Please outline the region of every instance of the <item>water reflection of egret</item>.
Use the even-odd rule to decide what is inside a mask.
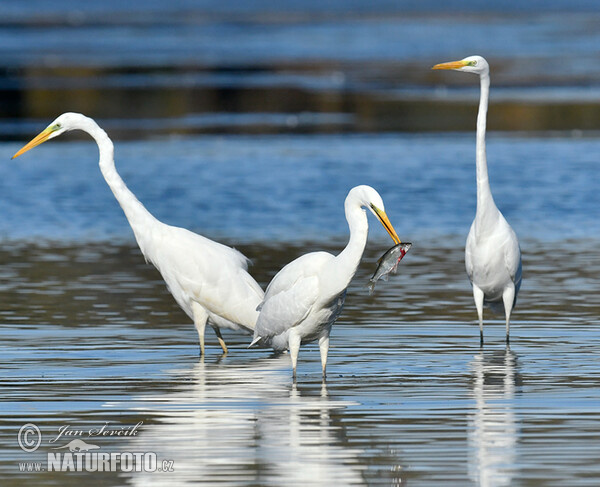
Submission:
[[[158,458],[174,459],[174,472],[169,474],[169,483],[181,485],[203,482],[212,484],[307,485],[362,484],[360,457],[363,452],[345,446],[343,427],[332,423],[331,412],[341,410],[352,404],[330,398],[325,384],[309,384],[301,390],[289,382],[283,370],[286,366],[286,357],[280,356],[274,359],[254,360],[240,365],[232,364],[197,363],[192,369],[172,371],[178,388],[171,393],[144,397],[128,406],[135,413],[154,416],[152,422],[144,425],[136,438],[128,438],[131,443],[123,446],[126,451],[154,451]],[[162,482],[156,474],[135,472],[128,481],[133,485],[152,485]],[[123,404],[107,403],[106,408],[123,408]]]
[[[170,226],[159,221],[147,210],[127,187],[115,169],[113,143],[106,133],[92,119],[76,113],[65,113],[52,122],[48,127],[13,156],[18,156],[44,142],[72,130],[81,130],[89,134],[97,143],[100,155],[99,166],[106,181],[123,210],[143,254],[160,272],[175,300],[194,322],[199,335],[201,354],[204,355],[204,331],[207,323],[213,327],[223,351],[228,351],[220,332],[221,327],[252,333],[258,314],[256,307],[262,300],[264,292],[247,271],[248,260],[238,251],[182,228]]]
[[[327,252],[313,252],[302,256],[288,264],[273,278],[266,291],[264,301],[260,307],[260,314],[257,321],[252,344],[272,348],[277,351],[290,350],[294,377],[296,377],[296,367],[300,344],[318,340],[321,354],[322,372],[325,377],[330,330],[333,324],[341,312],[345,299],[347,288],[357,269],[365,249],[368,232],[368,221],[364,208],[368,208],[378,219],[397,245],[400,241],[384,210],[384,206],[381,196],[372,187],[361,185],[351,189],[347,196],[344,204],[346,217],[350,231],[349,243],[337,257]]]
[[[475,400],[475,410],[470,416],[469,440],[472,450],[469,461],[469,475],[481,487],[504,486],[510,485],[514,475],[513,468],[515,464],[518,435],[518,426],[513,407],[517,372],[517,357],[508,347],[505,351],[486,354],[482,351],[474,357],[471,363],[473,378],[473,396]]]
[[[490,85],[489,68],[487,61],[479,56],[470,56],[460,61],[438,64],[432,69],[450,69],[478,74],[480,78],[481,92],[477,122],[476,157],[477,187],[477,204],[476,215],[468,235],[465,252],[466,271],[472,284],[474,299],[478,315],[480,330],[480,342],[483,343],[483,304],[489,304],[494,309],[504,309],[506,324],[506,342],[509,343],[510,316],[516,301],[521,282],[521,254],[519,244],[515,233],[495,204],[489,183],[485,143],[486,121]]]

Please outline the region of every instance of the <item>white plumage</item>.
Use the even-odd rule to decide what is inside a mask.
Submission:
[[[496,206],[492,195],[488,177],[485,142],[486,122],[490,84],[489,65],[482,56],[470,56],[460,61],[438,64],[432,69],[450,69],[478,74],[480,78],[481,92],[477,123],[476,155],[477,189],[477,211],[467,239],[465,251],[465,263],[468,276],[472,284],[474,299],[478,315],[480,331],[480,343],[483,344],[483,305],[487,304],[494,310],[504,310],[506,324],[506,342],[509,343],[510,316],[515,305],[521,282],[522,268],[520,247],[515,233]]]
[[[260,307],[260,314],[256,324],[252,346],[272,347],[275,351],[283,351],[289,348],[295,378],[298,352],[301,344],[319,340],[323,373],[325,377],[330,330],[341,312],[344,302],[347,288],[358,267],[367,241],[368,227],[366,212],[363,208],[368,208],[377,217],[396,243],[400,241],[385,212],[383,202],[380,196],[372,187],[362,185],[351,189],[345,201],[345,212],[350,231],[350,238],[348,244],[340,254],[335,256],[326,252],[315,252],[303,255],[285,266],[273,279],[266,290],[264,300]]]
[[[247,272],[248,260],[238,251],[185,229],[164,224],[151,215],[127,187],[117,172],[114,163],[114,147],[109,137],[92,119],[76,113],[66,113],[60,116],[35,138],[14,155],[13,159],[36,146],[67,131],[80,129],[93,137],[98,146],[100,155],[99,166],[106,181],[122,208],[130,224],[142,253],[160,272],[175,300],[194,322],[199,335],[201,354],[204,354],[204,331],[207,323],[212,326],[225,353],[227,349],[219,328],[227,328],[252,334],[258,315],[257,306],[262,301],[264,294],[261,288]]]

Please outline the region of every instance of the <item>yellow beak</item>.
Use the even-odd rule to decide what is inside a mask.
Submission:
[[[435,70],[439,69],[443,69],[447,70],[454,69],[454,70],[459,69],[468,65],[467,61],[462,60],[460,61],[456,61],[437,64],[431,68]]]
[[[373,205],[373,210],[383,226],[391,237],[396,245],[401,242],[386,213]]]
[[[17,152],[11,159],[13,159],[19,156],[33,148],[41,144],[46,141],[55,130],[53,127],[48,127]]]

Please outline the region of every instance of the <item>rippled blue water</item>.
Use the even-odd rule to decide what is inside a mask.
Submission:
[[[117,168],[136,195],[159,219],[212,236],[219,236],[241,241],[287,240],[292,241],[346,236],[347,230],[342,203],[350,187],[366,183],[378,189],[385,201],[387,211],[401,235],[419,239],[442,235],[466,235],[475,211],[474,135],[397,135],[206,137],[162,139],[139,142],[116,142]],[[488,145],[490,179],[497,203],[521,238],[551,239],[597,238],[600,234],[598,181],[600,177],[600,140],[596,138],[527,138],[497,135],[491,136]],[[13,161],[0,165],[0,189],[3,195],[0,235],[10,239],[50,238],[60,240],[132,238],[128,224],[97,168],[97,149],[93,142],[59,143],[52,141]],[[0,148],[7,159],[20,145],[4,144]],[[386,232],[372,224],[372,234],[383,239]]]

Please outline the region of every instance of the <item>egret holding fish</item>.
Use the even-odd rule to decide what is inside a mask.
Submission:
[[[318,340],[320,351],[323,377],[326,377],[326,367],[330,333],[332,326],[342,311],[347,289],[360,263],[366,244],[368,232],[368,223],[365,208],[372,212],[385,228],[396,244],[401,243],[386,214],[381,196],[372,187],[361,185],[351,189],[345,200],[344,209],[350,232],[349,242],[342,252],[336,256],[326,252],[313,252],[302,256],[288,264],[276,274],[266,290],[264,300],[259,307],[260,313],[257,321],[251,346],[270,347],[279,352],[290,350],[294,379],[296,375],[297,361],[300,345]]]
[[[509,343],[510,316],[516,302],[521,283],[522,274],[521,253],[517,236],[495,204],[489,183],[485,143],[486,121],[490,85],[489,66],[486,60],[480,56],[471,56],[459,61],[437,64],[431,69],[450,69],[479,75],[481,91],[477,121],[476,152],[477,210],[466,242],[465,257],[466,271],[472,284],[474,299],[478,315],[480,331],[480,344],[483,345],[483,305],[487,304],[494,310],[504,310],[506,325],[506,343]]]
[[[228,352],[219,328],[228,328],[248,334],[252,333],[258,316],[257,306],[262,301],[264,294],[261,288],[247,271],[248,259],[236,250],[187,230],[162,223],[151,214],[127,187],[115,168],[113,143],[104,130],[92,119],[78,113],[65,113],[57,118],[43,131],[14,155],[13,159],[44,142],[72,130],[82,130],[91,136],[98,145],[100,169],[107,183],[124,212],[130,224],[142,253],[160,272],[175,300],[193,321],[199,334],[200,352],[204,356],[204,331],[207,323],[214,329],[223,351]]]

